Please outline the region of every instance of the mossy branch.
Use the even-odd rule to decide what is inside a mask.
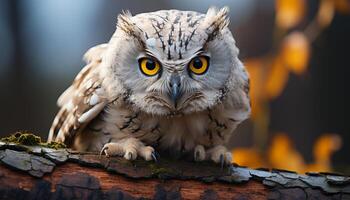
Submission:
[[[211,163],[204,162],[200,163],[182,160],[173,160],[163,156],[157,163],[140,160],[128,161],[119,157],[108,158],[91,153],[81,153],[52,144],[53,149],[47,143],[43,143],[40,138],[30,133],[17,133],[1,140],[0,145],[0,199],[131,199],[145,198],[152,199],[257,199],[305,199],[309,198],[322,199],[345,199],[350,197],[350,177],[338,174],[322,173],[309,173],[305,175],[283,170],[252,169],[236,166],[223,169]]]

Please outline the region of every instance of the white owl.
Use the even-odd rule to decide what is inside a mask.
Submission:
[[[235,45],[235,41],[228,27],[228,8],[218,9],[210,8],[206,14],[191,11],[165,10],[135,15],[125,12],[118,16],[117,29],[108,43],[93,47],[85,55],[86,65],[77,76],[72,84],[58,99],[59,111],[50,130],[48,141],[64,142],[70,147],[80,151],[99,151],[109,156],[122,156],[130,161],[140,157],[146,160],[156,159],[154,150],[171,152],[192,153],[195,161],[211,160],[216,163],[227,164],[231,163],[232,155],[224,146],[239,123],[248,118],[250,113],[249,84],[248,74],[238,57],[239,50]]]

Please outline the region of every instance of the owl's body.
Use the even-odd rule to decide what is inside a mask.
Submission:
[[[250,111],[249,92],[249,79],[244,67],[238,58],[238,51],[233,38],[228,28],[227,8],[218,11],[210,8],[206,14],[189,11],[167,10],[140,14],[133,17],[127,12],[118,17],[117,29],[108,44],[100,45],[92,48],[86,53],[85,58],[88,64],[78,75],[70,88],[65,91],[57,102],[61,108],[55,119],[49,134],[49,141],[54,140],[64,142],[73,148],[82,151],[101,151],[107,155],[116,155],[123,156],[128,159],[134,159],[138,156],[150,161],[154,156],[154,149],[178,152],[194,152],[195,161],[208,159],[217,162],[223,161],[228,164],[231,160],[231,155],[224,146],[239,123],[248,118]]]

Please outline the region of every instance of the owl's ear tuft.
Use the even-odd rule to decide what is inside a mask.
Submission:
[[[132,14],[127,10],[123,10],[121,14],[118,15],[117,24],[117,29],[119,29],[121,30],[128,35],[132,37],[133,37],[139,41],[140,45],[144,46],[143,37],[144,33],[143,33],[142,29],[139,28],[133,20],[132,18]]]
[[[127,10],[123,10],[121,14],[118,15],[117,24],[117,28],[119,28],[125,32],[125,33],[132,34],[134,31],[134,27],[135,25],[132,20],[132,14]]]
[[[222,30],[228,26],[229,22],[229,9],[226,5],[226,7],[224,7],[219,10],[215,7],[210,7],[207,12],[204,20],[202,25],[206,27],[204,27],[208,35],[208,37],[207,41],[210,41],[214,39]]]

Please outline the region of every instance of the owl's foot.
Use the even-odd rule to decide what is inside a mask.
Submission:
[[[117,142],[106,143],[102,149],[100,153],[101,155],[104,154],[108,157],[113,156],[123,156],[125,159],[130,160],[134,160],[139,156],[146,160],[147,161],[153,160],[157,161],[156,153],[153,147],[149,146],[145,146],[142,142],[137,139],[133,138],[129,138],[127,139],[121,140]]]
[[[209,159],[216,163],[220,164],[223,169],[223,167],[224,165],[229,166],[227,165],[231,165],[232,159],[232,153],[227,150],[227,148],[221,145],[219,145],[207,150],[207,152]]]
[[[224,146],[220,145],[214,147],[209,149],[206,151],[203,145],[197,145],[194,150],[194,160],[197,161],[211,160],[212,161],[215,163],[220,164],[223,169],[224,164],[225,165],[227,166],[231,164],[232,158],[232,154]]]

